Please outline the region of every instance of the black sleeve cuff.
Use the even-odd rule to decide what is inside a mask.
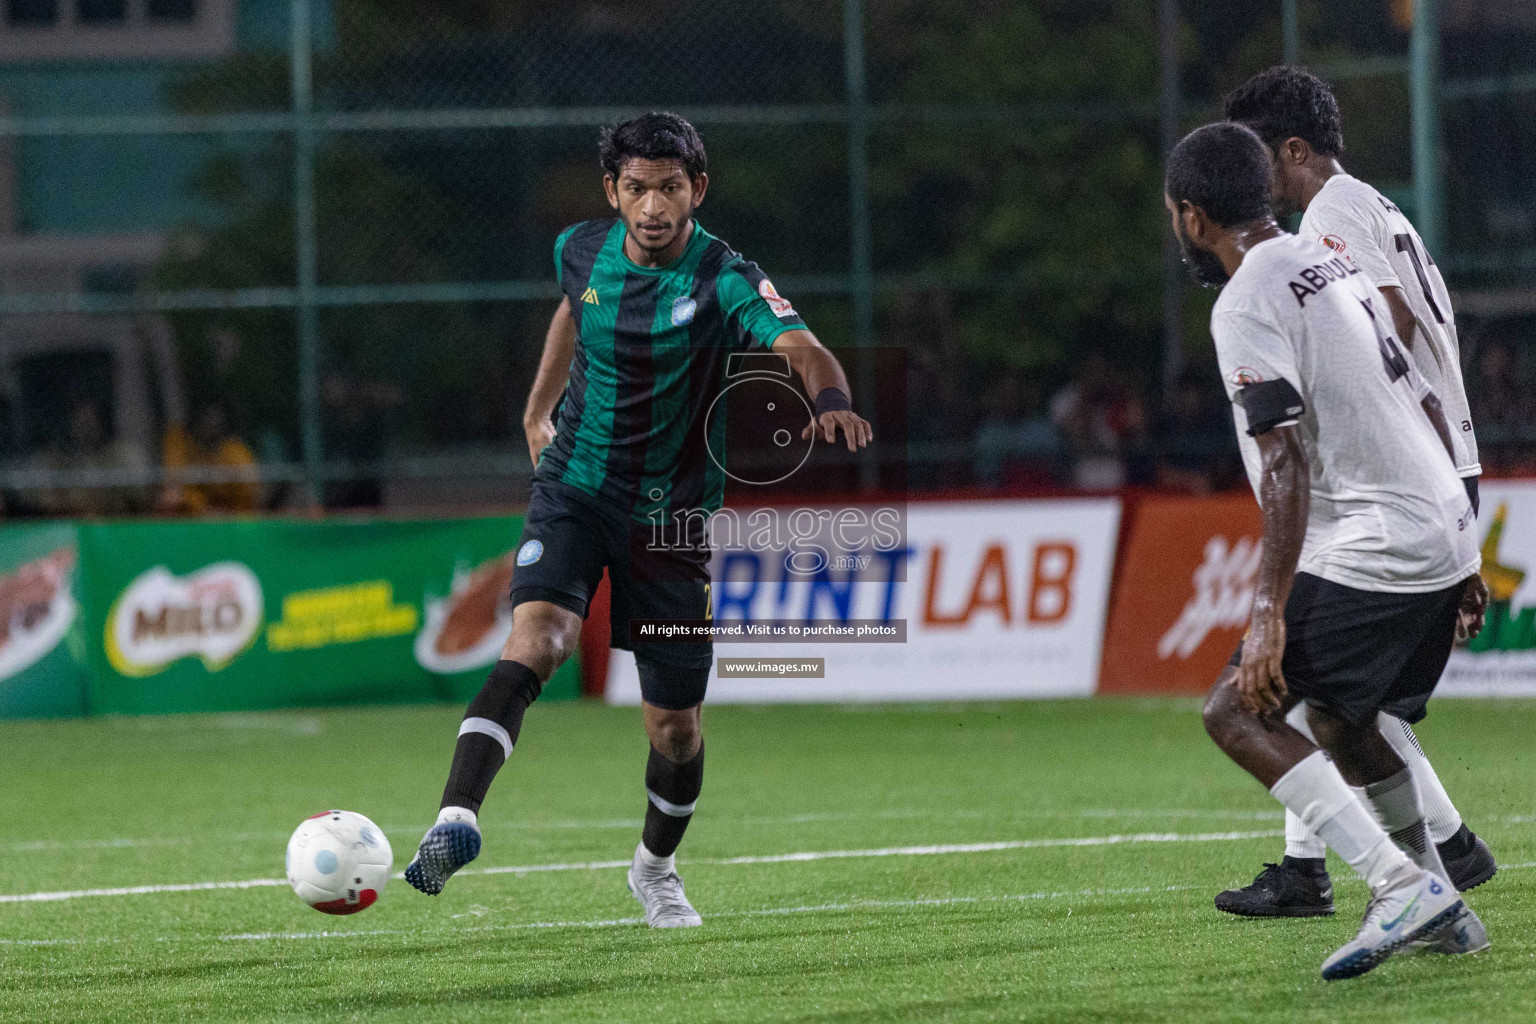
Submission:
[[[1288,422],[1294,422],[1305,410],[1305,402],[1290,382],[1282,379],[1246,385],[1239,393],[1248,421],[1247,433],[1251,436],[1257,436]]]

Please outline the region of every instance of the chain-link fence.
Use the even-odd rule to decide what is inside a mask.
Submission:
[[[598,128],[630,113],[672,108],[697,123],[709,149],[713,182],[700,221],[764,267],[828,344],[902,346],[910,352],[908,480],[915,488],[1165,485],[1218,487],[1238,473],[1202,321],[1206,305],[1164,287],[1159,74],[1174,45],[1182,126],[1215,116],[1219,92],[1280,55],[1284,10],[1186,2],[1160,49],[1158,3],[973,0],[766,0],[756,4],[454,0],[429,6],[384,0],[7,0],[0,38],[0,255],[0,486],[11,513],[187,511],[324,504],[344,508],[517,500],[529,474],[520,413],[555,298],[550,243],[565,224],[607,214],[595,155]],[[1525,31],[1473,22],[1494,69],[1445,48],[1448,268],[1473,285],[1470,307],[1502,316],[1513,381],[1528,368],[1520,289],[1536,276],[1530,104],[1536,63],[1507,41]],[[1362,177],[1409,181],[1409,92],[1401,50],[1408,38],[1390,3],[1300,6],[1301,57],[1335,68]]]

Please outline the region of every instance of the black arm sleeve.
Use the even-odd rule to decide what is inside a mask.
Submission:
[[[1290,382],[1282,378],[1276,380],[1247,385],[1239,392],[1248,422],[1247,434],[1257,436],[1285,423],[1293,422],[1306,410],[1303,399]]]
[[[1474,515],[1480,515],[1479,476],[1474,475],[1462,478]]]

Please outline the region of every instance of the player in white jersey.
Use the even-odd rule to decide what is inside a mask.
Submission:
[[[1338,160],[1344,148],[1339,107],[1328,85],[1304,70],[1277,66],[1255,76],[1226,97],[1226,118],[1250,126],[1272,151],[1275,173],[1274,205],[1281,215],[1302,214],[1300,236],[1323,243],[1376,285],[1410,358],[1442,403],[1452,431],[1456,468],[1475,511],[1480,464],[1462,376],[1455,322],[1444,281],[1411,223],[1389,199],[1367,184],[1345,173]],[[1266,864],[1252,884],[1217,894],[1216,907],[1243,916],[1319,916],[1333,913],[1332,888],[1325,866],[1323,842],[1287,814],[1285,855],[1278,864]],[[1457,889],[1465,891],[1490,880],[1498,869],[1490,849],[1463,821],[1407,722],[1385,713],[1379,724],[1383,734],[1410,766],[1424,801],[1430,834]],[[1305,730],[1304,715],[1294,711],[1292,724]]]
[[[1358,935],[1323,962],[1325,980],[1358,976],[1412,944],[1446,952],[1474,952],[1489,945],[1481,924],[1453,887],[1427,832],[1414,776],[1376,726],[1382,710],[1416,722],[1440,677],[1462,617],[1478,630],[1486,597],[1477,577],[1480,559],[1473,515],[1450,455],[1453,440],[1437,398],[1398,345],[1380,294],[1361,273],[1323,245],[1280,230],[1271,210],[1272,156],[1256,134],[1237,123],[1201,127],[1181,141],[1168,158],[1165,197],[1185,259],[1201,282],[1224,287],[1210,325],[1250,480],[1261,507],[1264,545],[1248,633],[1208,696],[1203,720],[1213,740],[1354,868],[1371,887],[1372,897]],[[1310,736],[1289,725],[1284,715],[1304,701]]]

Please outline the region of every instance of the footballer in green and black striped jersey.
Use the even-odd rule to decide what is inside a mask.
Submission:
[[[559,234],[554,263],[563,298],[552,320],[523,421],[536,469],[512,581],[513,626],[501,657],[461,724],[437,823],[426,834],[404,876],[417,890],[436,895],[452,873],[477,856],[482,842],[477,815],[491,782],[514,748],[525,712],[555,668],[571,653],[605,570],[611,582],[612,645],[634,650],[651,749],[644,777],[648,800],[642,836],[626,881],[652,927],[696,927],[702,920],[685,895],[672,859],[702,790],[703,750],[700,713],[713,656],[709,636],[650,643],[631,634],[632,620],[680,620],[705,628],[712,617],[708,544],[651,543],[649,526],[681,516],[696,523],[722,505],[727,416],[711,414],[724,401],[730,356],[751,350],[772,351],[806,387],[805,414],[773,432],[776,439],[798,428],[802,441],[842,442],[854,453],[872,440],[870,425],[854,413],[844,371],[760,270],[698,224],[693,215],[709,187],[703,144],[694,128],[675,114],[648,114],[604,131],[600,153],[605,194],[617,218],[582,222]]]
[[[805,329],[805,323],[760,269],[696,223],[679,258],[664,266],[644,266],[625,255],[626,227],[621,219],[585,221],[562,232],[555,245],[555,270],[576,324],[578,342],[553,442],[539,460],[538,480],[559,482],[632,512],[639,519],[686,509],[718,510],[724,495],[725,471],[709,451],[724,451],[724,427],[726,417],[705,418],[724,385],[728,358],[734,352],[770,349],[784,332]]]

